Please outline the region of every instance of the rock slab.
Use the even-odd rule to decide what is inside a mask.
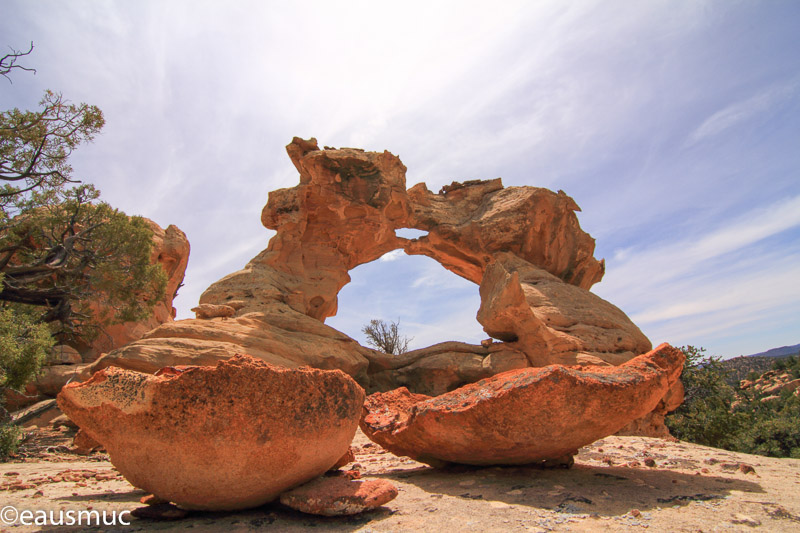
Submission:
[[[541,368],[527,368],[508,371],[433,398],[409,392],[405,387],[367,397],[360,426],[368,437],[393,453],[434,465],[448,462],[478,465],[509,464],[531,464],[563,459],[575,453],[579,448],[616,432],[632,421],[652,411],[680,376],[684,360],[683,352],[663,343],[654,350],[615,367],[553,365]]]
[[[305,368],[291,369],[277,367],[247,356],[236,356],[213,367],[194,367],[174,369],[157,376],[112,367],[101,370],[86,382],[66,385],[57,398],[60,408],[91,437],[107,449],[112,463],[133,485],[186,509],[209,510],[233,510],[255,507],[276,499],[282,492],[323,474],[346,453],[354,435],[364,399],[363,389],[343,372]]]
[[[387,503],[397,497],[398,491],[396,487],[388,481],[383,479],[367,480],[353,480],[345,476],[332,476],[319,478],[280,495],[280,503],[303,513],[328,516],[352,515],[376,508]]]

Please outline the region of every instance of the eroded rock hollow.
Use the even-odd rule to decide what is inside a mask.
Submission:
[[[405,167],[396,155],[348,148],[320,149],[315,140],[294,139],[286,149],[301,177],[298,186],[271,192],[262,214],[263,225],[277,232],[265,249],[240,270],[221,279],[206,290],[196,311],[198,318],[165,323],[134,342],[99,359],[95,370],[112,365],[148,372],[174,365],[211,365],[241,352],[288,368],[302,365],[346,371],[371,393],[405,386],[415,393],[437,395],[510,369],[561,364],[619,365],[651,349],[650,342],[622,311],[587,290],[604,275],[604,263],[594,258],[594,240],[578,225],[576,204],[567,194],[534,187],[503,187],[500,179],[452,184],[433,194],[423,183],[406,190]],[[480,286],[481,304],[476,316],[494,342],[481,346],[450,341],[395,357],[362,347],[348,336],[324,324],[324,320],[337,312],[337,294],[350,279],[348,271],[396,249],[433,258],[449,270]],[[410,240],[395,235],[399,228],[415,228],[429,232],[425,237]]]

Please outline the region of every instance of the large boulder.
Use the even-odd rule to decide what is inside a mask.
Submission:
[[[368,437],[393,453],[436,465],[445,462],[479,465],[540,463],[549,460],[565,461],[581,447],[616,432],[632,421],[652,411],[679,378],[685,358],[682,352],[666,344],[619,366],[573,366],[553,365],[541,368],[528,368],[508,371],[433,398],[411,393],[404,388],[368,396],[360,426]]]
[[[188,509],[229,510],[255,507],[273,500],[286,490],[315,478],[328,470],[346,453],[355,433],[365,393],[350,377],[340,371],[281,368],[247,356],[237,356],[214,367],[169,368],[154,375],[111,367],[99,371],[87,382],[66,385],[58,396],[58,405],[90,437],[105,447],[114,466],[135,486]]]

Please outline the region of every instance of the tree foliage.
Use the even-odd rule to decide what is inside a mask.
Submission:
[[[667,425],[674,436],[687,441],[734,451],[778,457],[791,457],[800,458],[800,397],[785,389],[778,397],[752,387],[745,390],[726,384],[727,371],[717,358],[703,356],[703,348],[686,346],[681,348],[687,358],[681,378],[686,390],[684,404],[666,418]],[[773,369],[795,378],[800,376],[800,363],[796,357],[775,362]]]
[[[745,421],[738,413],[732,412],[730,408],[735,399],[735,390],[725,382],[726,370],[719,364],[719,359],[704,356],[705,349],[689,345],[681,347],[686,359],[681,377],[685,390],[684,402],[668,419],[667,424],[674,436],[680,439],[704,445],[728,449],[734,445],[735,435]]]
[[[38,372],[54,342],[48,327],[28,314],[18,312],[11,308],[0,308],[0,460],[16,450],[22,433],[21,429],[10,422],[10,417],[2,405],[2,397],[6,388],[19,390]]]
[[[409,343],[412,339],[406,337],[400,334],[399,329],[399,321],[387,323],[379,319],[372,319],[369,323],[362,328],[362,332],[366,335],[368,344],[388,354],[400,355],[407,352]]]
[[[0,112],[0,403],[4,388],[18,388],[35,376],[55,341],[82,343],[90,341],[105,325],[144,318],[164,295],[167,275],[158,264],[151,264],[152,231],[141,217],[130,217],[99,200],[99,191],[73,178],[69,157],[79,145],[91,141],[104,125],[103,113],[95,105],[69,103],[60,93],[46,90],[37,111],[22,111],[16,108]],[[0,406],[0,456],[6,455],[16,444],[20,431],[10,423],[7,414]],[[32,43],[28,52],[13,51],[0,59],[0,74],[10,80],[9,74],[14,70],[35,71],[16,62],[34,49]]]
[[[5,388],[19,389],[33,377],[42,365],[49,351],[54,344],[54,340],[47,326],[38,322],[32,317],[9,308],[0,308],[0,392]]]
[[[68,182],[74,182],[68,159],[75,148],[81,144],[92,140],[104,125],[104,117],[99,108],[83,103],[76,105],[65,100],[61,94],[47,90],[40,103],[41,111],[22,111],[16,108],[0,113],[0,180],[5,182],[0,190],[0,198],[5,209],[12,209],[9,214],[13,216],[14,203],[22,194],[38,189],[58,189]]]
[[[5,275],[0,288],[0,301],[43,307],[42,321],[60,323],[60,333],[90,338],[97,328],[110,323],[144,318],[158,299],[163,296],[166,284],[166,274],[158,264],[151,264],[152,232],[142,218],[130,217],[102,202],[96,202],[99,193],[89,184],[68,189],[53,189],[33,193],[20,208],[20,213],[0,230],[0,269]]]

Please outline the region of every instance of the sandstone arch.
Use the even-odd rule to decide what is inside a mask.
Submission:
[[[150,372],[172,364],[212,364],[240,352],[288,367],[307,364],[322,369],[338,368],[350,374],[368,390],[386,390],[402,384],[415,389],[408,370],[413,364],[430,372],[447,367],[464,375],[456,381],[424,386],[428,394],[513,368],[556,363],[618,365],[652,348],[649,341],[622,311],[587,290],[603,277],[604,263],[593,258],[594,240],[580,228],[575,212],[579,208],[567,194],[534,187],[503,187],[501,180],[455,182],[434,194],[422,183],[406,189],[405,167],[396,155],[349,148],[320,150],[315,140],[294,139],[286,149],[301,177],[298,186],[272,191],[262,213],[262,224],[277,231],[265,249],[240,270],[212,284],[201,296],[198,318],[161,325],[140,339],[99,359],[96,369],[112,365]],[[337,311],[337,294],[350,279],[348,271],[396,249],[433,258],[450,271],[479,285],[482,303],[477,317],[489,335],[498,340],[487,347],[448,342],[414,352],[404,358],[393,358],[366,348],[323,322]],[[423,238],[405,239],[394,234],[398,228],[413,228],[429,232]]]

